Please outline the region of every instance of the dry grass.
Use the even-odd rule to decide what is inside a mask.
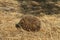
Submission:
[[[38,32],[28,32],[22,29],[17,29],[15,26],[15,24],[19,22],[20,19],[23,14],[22,13],[18,13],[19,8],[18,10],[19,7],[18,2],[14,0],[0,0],[0,5],[1,3],[1,2],[5,4],[3,5],[6,5],[8,7],[13,7],[14,9],[14,11],[11,11],[9,8],[8,11],[0,9],[1,10],[0,13],[0,40],[60,40],[60,14],[49,15],[45,15],[39,16],[41,23],[41,30]],[[6,4],[10,4],[9,3],[12,5],[7,5],[3,2],[8,2],[10,2]],[[1,6],[2,6],[2,5],[1,4]],[[15,10],[15,8],[16,8],[16,9]]]

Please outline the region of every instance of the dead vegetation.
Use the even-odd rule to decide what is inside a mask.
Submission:
[[[21,2],[24,3],[24,2],[23,2],[22,1],[20,2],[20,0],[18,1],[18,0],[0,0],[0,40],[60,40],[60,9],[59,8],[60,8],[60,1],[54,2],[53,3],[49,1],[49,4],[46,3],[47,6],[48,6],[48,8],[46,6],[42,5],[42,2],[40,7],[40,2],[32,2],[32,4],[31,7],[29,7],[31,5],[25,1],[25,3],[29,4],[28,7],[30,9],[24,10],[24,8],[22,10],[20,10],[22,7],[21,7]],[[19,28],[19,30],[16,27],[15,24],[18,23],[21,20],[22,16],[29,14],[30,15],[30,13],[31,13],[31,15],[38,15],[36,17],[39,17],[40,21],[41,21],[41,29],[38,32],[27,32],[27,31],[25,31],[22,29]],[[53,15],[51,15],[49,14],[49,15],[46,15],[46,13],[45,10],[49,9],[49,6],[55,6],[55,7],[52,7],[54,12],[51,12]],[[32,8],[33,7],[33,3],[34,3],[34,7],[37,7],[37,8],[33,8],[34,9],[34,11],[31,9],[30,8]],[[55,12],[58,10],[58,12],[56,14],[54,13]],[[41,13],[40,13],[40,10],[42,10]],[[43,7],[44,9],[40,8]],[[13,11],[11,9],[13,9]],[[23,12],[21,12],[23,10]],[[56,11],[54,11],[54,10],[56,10]],[[47,11],[48,12],[49,10]],[[24,12],[27,11],[27,12]],[[37,5],[37,4],[39,4]],[[57,8],[55,9],[55,8]],[[31,12],[30,11],[31,10]],[[36,12],[36,11],[38,11]],[[25,14],[25,13],[27,13]],[[36,4],[35,4],[36,3]],[[43,4],[44,4],[44,3]],[[52,3],[52,4],[51,4]],[[53,4],[54,3],[54,4]],[[38,6],[39,5],[39,6]],[[49,5],[49,6],[48,5]],[[45,8],[44,7],[45,7]],[[46,9],[47,8],[47,9]],[[52,10],[52,9],[51,9]],[[56,10],[57,9],[57,10]],[[7,11],[6,11],[7,10]],[[42,12],[43,11],[43,12]],[[31,13],[32,12],[32,13]],[[34,13],[35,12],[35,13]],[[38,13],[37,13],[38,12]],[[33,13],[33,14],[32,14]],[[39,14],[40,14],[40,15]],[[38,16],[39,15],[39,16]]]
[[[30,0],[26,1],[28,0],[19,1],[21,2],[21,7],[23,12],[24,11],[23,13],[28,14],[39,15],[40,13],[47,14],[58,14],[60,11],[60,7],[57,3],[58,0],[52,1],[54,0],[49,1],[51,0],[47,1],[49,0],[32,0],[28,1]]]

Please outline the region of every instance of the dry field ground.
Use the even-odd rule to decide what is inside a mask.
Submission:
[[[41,15],[36,17],[40,17],[39,18],[41,22],[41,29],[37,32],[28,32],[24,30],[19,28],[18,30],[15,25],[19,22],[21,18],[24,14],[20,13],[19,11],[20,11],[19,7],[20,3],[19,5],[18,1],[14,0],[0,0],[0,40],[60,40],[60,14],[48,15],[42,14],[42,17]],[[59,2],[59,4],[60,4],[60,3]]]

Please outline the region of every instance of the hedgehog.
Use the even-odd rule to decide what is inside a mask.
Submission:
[[[29,15],[24,15],[26,16],[22,17],[20,21],[18,21],[20,22],[16,24],[16,27],[21,27],[23,30],[35,32],[40,30],[40,25],[41,25],[40,21],[37,17]]]

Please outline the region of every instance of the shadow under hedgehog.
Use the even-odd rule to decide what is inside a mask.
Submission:
[[[35,32],[39,31],[40,29],[41,22],[40,21],[37,17],[30,15],[26,15],[24,16],[23,16],[21,20],[20,20],[18,24],[16,24],[16,27],[19,28],[20,28],[20,27],[26,31],[30,31]]]

